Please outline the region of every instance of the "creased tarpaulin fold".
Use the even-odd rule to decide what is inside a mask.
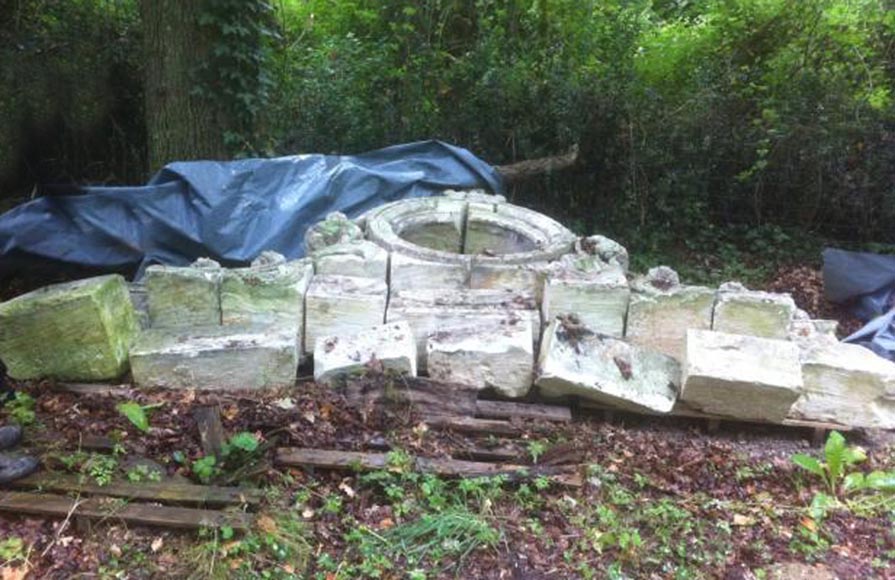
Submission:
[[[267,159],[248,159],[223,162],[209,161],[178,162],[167,165],[142,187],[80,187],[75,195],[47,196],[24,203],[0,216],[0,271],[29,260],[46,259],[86,267],[120,269],[139,265],[140,271],[152,263],[183,265],[205,255],[228,265],[245,264],[265,250],[274,250],[292,259],[304,255],[304,231],[332,211],[340,211],[352,218],[375,206],[399,199],[428,196],[450,188],[483,188],[496,193],[503,191],[500,176],[493,168],[464,149],[438,141],[426,141],[394,146],[354,156],[309,154]]]

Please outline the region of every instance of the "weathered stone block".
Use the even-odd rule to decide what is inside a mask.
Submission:
[[[402,321],[384,324],[365,329],[349,335],[337,335],[319,338],[314,349],[314,377],[317,382],[330,383],[362,371],[375,360],[385,369],[416,376],[417,368],[416,342],[408,324]]]
[[[298,363],[297,331],[294,325],[279,323],[258,325],[200,326],[189,328],[152,328],[141,333],[129,354],[134,383],[142,387],[158,386],[162,387],[225,390],[273,387],[288,387],[294,385]]]
[[[306,294],[305,309],[305,349],[312,352],[319,338],[328,336],[351,335],[364,329],[382,324],[385,318],[385,312],[388,295],[388,289],[384,281],[368,278],[326,275],[320,276],[314,275]]]
[[[548,276],[545,283],[542,306],[545,321],[560,315],[573,314],[586,326],[596,332],[614,337],[623,337],[625,328],[625,322],[630,296],[630,289],[623,271],[618,267],[605,265],[598,258],[590,256],[570,255],[559,262]]]
[[[351,221],[342,212],[331,212],[325,219],[309,227],[305,234],[305,245],[308,254],[318,251],[329,246],[363,239],[363,232],[360,226]]]
[[[304,316],[304,296],[313,274],[313,266],[310,260],[300,260],[288,262],[284,259],[265,263],[253,263],[252,267],[225,270],[221,286],[221,317],[223,325],[240,324],[259,324],[283,321],[301,329]]]
[[[748,290],[736,283],[728,283],[720,286],[714,310],[712,329],[721,332],[779,339],[787,339],[790,324],[796,312],[796,305],[789,294],[778,294]]]
[[[604,404],[637,411],[646,410],[663,413],[670,412],[676,400],[680,381],[680,365],[671,357],[595,333],[566,319],[553,319],[545,330],[538,360],[538,376],[535,382],[542,394],[548,397],[575,395]]]
[[[895,428],[895,363],[882,358],[863,346],[820,339],[803,345],[801,355],[804,386],[800,396],[789,415],[794,418],[834,422],[856,427],[891,429]]]
[[[632,292],[627,318],[625,338],[631,343],[660,352],[673,357],[680,361],[684,360],[686,345],[686,330],[691,329],[710,329],[715,298],[715,290],[708,288],[693,286],[676,286],[667,290],[639,291]]]
[[[802,378],[798,348],[793,342],[702,330],[688,330],[681,399],[692,407],[707,413],[746,419],[779,422],[785,418],[802,390]]]
[[[373,278],[385,281],[387,276],[389,256],[387,251],[372,242],[361,240],[330,246],[314,253],[313,257],[316,275],[338,275]]]
[[[118,275],[109,275],[48,286],[17,297],[0,305],[0,357],[6,365],[10,376],[20,380],[50,377],[66,380],[106,380],[118,377],[128,369],[128,351],[138,331],[138,324],[124,278]]]
[[[443,330],[429,334],[427,342],[427,364],[429,374],[433,379],[475,386],[480,389],[490,388],[507,397],[521,397],[528,393],[533,381],[533,333],[531,319],[511,316],[483,316],[478,318],[473,326]]]
[[[549,267],[547,263],[540,262],[531,264],[508,264],[480,263],[473,261],[471,268],[470,285],[471,289],[496,289],[521,291],[532,295],[540,302],[543,296],[544,285]]]
[[[425,289],[421,290],[407,290],[391,294],[387,315],[387,321],[407,320],[417,340],[418,366],[420,370],[426,370],[426,340],[429,335],[440,331],[474,326],[483,316],[504,316],[515,314],[521,318],[530,320],[533,328],[533,340],[535,344],[539,337],[540,325],[540,314],[537,309],[537,303],[530,294],[505,290],[464,290]]]
[[[581,238],[576,242],[574,248],[577,253],[594,256],[598,258],[607,265],[619,267],[624,273],[628,273],[629,263],[629,257],[626,248],[617,242],[611,239],[601,235],[593,235],[587,237]]]
[[[154,327],[173,327],[221,324],[220,285],[224,270],[216,263],[210,260],[199,260],[196,265],[188,267],[176,267],[157,265],[151,266],[146,270],[143,281],[147,291],[150,325]]]
[[[461,289],[468,286],[469,268],[468,262],[461,262],[443,263],[425,260],[399,253],[391,253],[389,284],[392,292],[405,290],[428,289]]]

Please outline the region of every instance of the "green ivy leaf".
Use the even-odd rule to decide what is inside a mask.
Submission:
[[[115,408],[123,415],[138,429],[143,432],[147,432],[149,429],[149,420],[143,407],[137,403],[132,401],[120,403]]]

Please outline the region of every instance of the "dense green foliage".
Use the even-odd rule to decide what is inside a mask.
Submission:
[[[691,248],[705,249],[748,231],[759,252],[794,242],[793,230],[853,241],[895,241],[890,224],[895,213],[895,16],[890,0],[376,0],[277,0],[273,3],[208,0],[206,24],[220,33],[213,59],[197,71],[197,88],[224,100],[236,124],[223,128],[235,155],[310,152],[356,152],[409,140],[438,138],[464,146],[491,162],[502,163],[564,152],[578,144],[582,163],[574,170],[528,183],[511,194],[587,230],[609,232],[640,251],[660,250],[671,240],[689,239]],[[6,20],[1,25],[4,84],[0,94],[0,145],[3,149],[0,182],[8,187],[55,179],[134,181],[145,140],[141,125],[139,24],[133,0],[64,0],[46,3],[0,0]]]

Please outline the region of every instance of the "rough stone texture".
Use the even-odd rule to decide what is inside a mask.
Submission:
[[[320,276],[314,275],[306,294],[305,309],[305,351],[313,351],[319,338],[328,336],[349,335],[367,328],[382,324],[385,318],[385,312],[389,289],[383,281],[368,278],[326,275]]]
[[[608,265],[620,267],[624,273],[627,273],[629,266],[629,257],[626,248],[617,242],[611,239],[601,235],[594,235],[581,238],[575,243],[575,252],[595,256]]]
[[[576,239],[569,230],[548,217],[524,208],[505,203],[471,202],[468,203],[463,253],[481,256],[482,263],[492,262],[496,264],[507,263],[521,264],[555,259],[571,250]]]
[[[421,371],[426,369],[426,340],[430,333],[473,326],[485,316],[505,316],[513,314],[531,320],[533,331],[533,343],[538,342],[540,327],[540,317],[534,297],[529,294],[504,290],[467,290],[422,289],[393,292],[389,304],[387,315],[387,321],[407,320],[417,340],[418,366]]]
[[[313,225],[306,231],[305,238],[306,249],[309,254],[320,250],[328,246],[363,239],[363,232],[360,227],[340,212],[334,212],[327,215],[326,219]]]
[[[396,251],[419,258],[432,258],[435,253],[460,254],[462,251],[462,236],[467,204],[465,200],[440,197],[429,197],[391,203],[376,209],[364,217],[368,238],[390,251]]]
[[[534,356],[533,349],[533,331],[531,319],[511,316],[483,316],[478,318],[473,326],[439,331],[429,334],[427,342],[427,366],[429,374],[433,379],[475,386],[480,389],[490,388],[507,397],[520,397],[527,394],[532,384]]]
[[[388,252],[374,243],[363,240],[359,240],[330,246],[314,253],[312,257],[315,265],[315,272],[319,275],[338,275],[373,278],[385,281],[387,276],[389,259]]]
[[[654,279],[647,277],[632,282],[632,293],[627,318],[625,338],[634,344],[655,350],[683,361],[686,347],[686,330],[691,329],[711,329],[712,313],[716,294],[713,289],[695,286],[668,285],[660,281],[658,287],[653,284]]]
[[[402,321],[384,324],[362,330],[350,335],[337,335],[319,338],[314,348],[314,379],[322,383],[331,383],[352,374],[358,373],[375,360],[385,369],[416,376],[417,366],[416,342],[408,324]]]
[[[389,284],[392,292],[415,289],[443,289],[450,288],[459,289],[468,287],[469,270],[468,263],[443,263],[425,260],[399,253],[392,253],[390,259],[390,269]]]
[[[681,400],[693,407],[708,413],[746,419],[779,422],[786,417],[803,388],[798,347],[792,342],[702,330],[688,330]]]
[[[596,332],[614,337],[623,337],[625,328],[625,322],[630,295],[630,289],[623,271],[618,266],[607,266],[595,256],[570,255],[560,260],[547,277],[544,288],[542,309],[545,321],[564,314],[575,314],[582,324]]]
[[[470,190],[445,190],[442,195],[448,198],[475,202],[490,203],[505,203],[506,199],[503,195],[491,194],[482,189],[472,189]]]
[[[221,287],[221,320],[224,325],[238,324],[265,323],[283,321],[301,329],[304,316],[304,296],[313,274],[313,266],[309,260],[301,260],[295,261],[266,260],[256,263],[250,268],[231,269],[225,270]]]
[[[261,325],[199,326],[191,328],[153,328],[142,332],[129,354],[134,383],[142,387],[158,386],[176,388],[221,389],[242,389],[272,387],[288,387],[294,385],[298,363],[297,331],[294,325],[280,323]]]
[[[154,327],[183,327],[199,325],[213,325],[221,323],[220,287],[223,271],[214,261],[204,260],[191,267],[176,267],[156,265],[147,268],[143,281],[147,290],[150,325]]]
[[[576,395],[601,403],[632,410],[646,410],[663,413],[670,412],[676,401],[680,379],[680,366],[673,358],[614,339],[595,334],[565,318],[551,321],[545,330],[538,361],[538,376],[535,383],[543,395],[550,397]]]
[[[713,316],[713,330],[729,333],[780,339],[788,338],[790,324],[796,312],[796,305],[789,294],[778,294],[748,290],[738,283],[727,283],[720,286]]]
[[[10,376],[19,380],[50,377],[66,380],[106,380],[118,377],[127,370],[128,351],[138,330],[138,324],[124,278],[118,275],[109,275],[44,287],[0,304],[0,357],[6,365]]]
[[[822,421],[830,421],[857,427],[895,429],[895,363],[884,359],[862,346],[836,342],[822,337],[803,346],[801,355],[804,386],[800,396],[789,415],[795,418]]]
[[[128,288],[139,329],[149,328],[150,324],[148,302],[148,294],[144,284],[140,282],[133,282],[128,284]]]
[[[525,292],[534,296],[539,303],[542,299],[545,280],[550,265],[542,261],[531,264],[517,264],[505,265],[489,263],[472,262],[469,284],[472,289],[494,289],[513,290]]]

